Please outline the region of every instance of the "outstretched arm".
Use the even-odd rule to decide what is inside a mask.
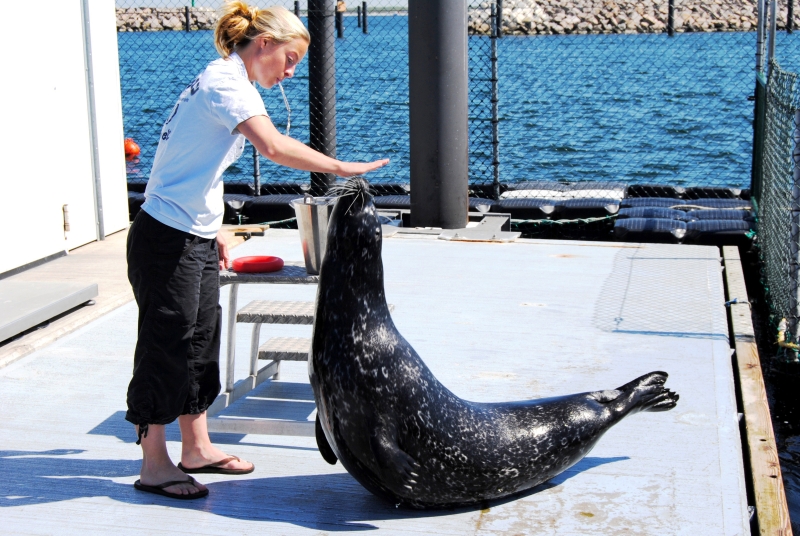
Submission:
[[[332,173],[342,177],[347,177],[364,174],[384,166],[388,163],[388,158],[368,163],[343,162],[324,155],[310,148],[299,141],[280,133],[274,126],[268,117],[260,115],[249,118],[239,124],[237,128],[253,145],[263,156],[278,164],[300,170],[323,173]]]

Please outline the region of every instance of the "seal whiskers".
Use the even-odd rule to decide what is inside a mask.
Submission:
[[[676,406],[679,396],[663,386],[668,374],[654,371],[618,388],[545,399],[486,404],[462,400],[441,384],[393,324],[384,293],[380,226],[366,180],[356,177],[335,190],[338,198],[330,218],[326,253],[321,267],[311,353],[309,357],[309,375],[317,406],[317,441],[324,459],[330,463],[340,462],[366,489],[392,502],[422,508],[473,504],[522,492],[548,480],[581,460],[609,428],[628,415],[641,411],[664,411]]]

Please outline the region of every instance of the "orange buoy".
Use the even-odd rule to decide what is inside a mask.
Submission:
[[[140,148],[138,144],[131,138],[124,139],[124,148],[125,156],[126,160],[131,160],[136,157],[140,155]]]

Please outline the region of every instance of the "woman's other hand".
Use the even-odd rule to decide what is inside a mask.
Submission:
[[[226,270],[230,265],[231,260],[229,256],[229,250],[227,244],[224,239],[220,234],[217,234],[216,241],[217,239],[219,262],[219,267],[220,271]]]

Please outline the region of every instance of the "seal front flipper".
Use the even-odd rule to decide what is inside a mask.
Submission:
[[[420,466],[415,459],[402,450],[397,441],[397,436],[395,426],[383,422],[371,427],[370,440],[370,448],[385,478],[391,482],[395,482],[409,490],[412,490],[418,476],[416,472]]]
[[[337,463],[338,459],[328,442],[321,425],[319,413],[317,413],[315,425],[315,434],[318,447],[320,453],[326,462],[332,465]]]

